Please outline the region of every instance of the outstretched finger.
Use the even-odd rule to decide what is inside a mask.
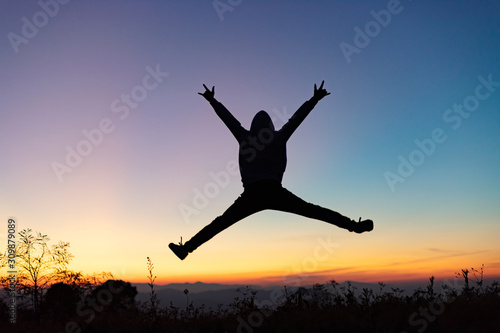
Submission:
[[[317,86],[318,85],[314,84],[314,91],[317,91]]]
[[[321,84],[319,89],[321,89],[319,90],[323,89],[324,81],[324,79]]]
[[[215,86],[213,86],[212,89],[212,93],[214,96],[215,92]]]
[[[210,91],[209,90],[205,84],[203,84],[203,85],[206,90],[206,91]]]

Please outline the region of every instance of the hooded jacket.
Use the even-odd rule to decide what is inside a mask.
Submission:
[[[263,180],[275,180],[281,184],[287,161],[286,150],[286,143],[292,134],[312,110],[318,102],[312,98],[304,103],[293,115],[281,129],[276,131],[270,116],[266,111],[261,110],[254,117],[251,124],[250,130],[243,128],[239,121],[219,102],[215,98],[210,102],[216,113],[228,128],[239,143],[239,166],[242,182],[244,187],[252,183]]]

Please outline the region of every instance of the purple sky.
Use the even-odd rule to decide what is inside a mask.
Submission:
[[[71,243],[75,269],[87,272],[111,271],[121,277],[143,279],[146,256],[151,257],[164,280],[179,277],[196,281],[219,273],[228,275],[247,272],[283,274],[312,255],[320,237],[331,237],[340,245],[334,256],[318,263],[317,271],[355,267],[377,270],[401,260],[421,260],[424,270],[447,266],[441,254],[458,257],[465,266],[485,264],[488,270],[499,273],[500,134],[500,2],[400,1],[233,1],[228,10],[216,9],[217,2],[107,1],[68,2],[4,0],[0,2],[1,61],[0,66],[0,212],[5,223],[10,215],[18,219],[18,228],[30,228]],[[201,95],[203,83],[216,86],[216,97],[248,128],[255,112],[267,109],[279,129],[300,105],[312,96],[314,84],[323,81],[331,95],[322,100],[290,139],[288,146],[288,165],[282,185],[304,199],[330,208],[355,219],[361,217],[375,220],[374,233],[356,236],[324,223],[277,212],[260,212],[222,233],[182,263],[169,252],[167,243],[187,239],[225,210],[243,190],[238,176],[226,169],[237,157],[237,143]],[[215,183],[211,173],[231,176],[201,208],[196,195]],[[0,245],[6,237],[7,226],[0,228]],[[189,207],[198,214],[181,214],[182,207]]]

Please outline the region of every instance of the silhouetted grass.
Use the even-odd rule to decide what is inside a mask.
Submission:
[[[249,288],[238,290],[239,294],[229,306],[220,306],[215,309],[208,309],[203,306],[195,307],[186,296],[187,303],[185,307],[159,304],[154,288],[153,264],[148,260],[150,300],[142,303],[135,300],[137,289],[124,281],[110,280],[103,283],[79,285],[58,283],[47,290],[42,306],[40,322],[36,321],[31,308],[21,302],[18,307],[17,325],[9,324],[6,304],[0,301],[0,332],[218,332],[421,332],[500,332],[500,285],[497,281],[485,286],[482,270],[463,270],[459,273],[460,285],[445,285],[437,292],[434,277],[430,278],[427,286],[408,293],[398,288],[388,288],[381,282],[377,291],[366,287],[358,291],[351,283],[341,286],[333,280],[328,283],[296,288],[285,287],[270,300],[257,302],[257,291]]]

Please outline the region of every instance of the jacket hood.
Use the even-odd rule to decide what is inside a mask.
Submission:
[[[256,134],[263,129],[268,129],[272,131],[276,130],[275,129],[274,125],[271,119],[271,118],[267,112],[263,110],[260,110],[254,117],[251,124],[250,132],[254,134],[255,135]]]

